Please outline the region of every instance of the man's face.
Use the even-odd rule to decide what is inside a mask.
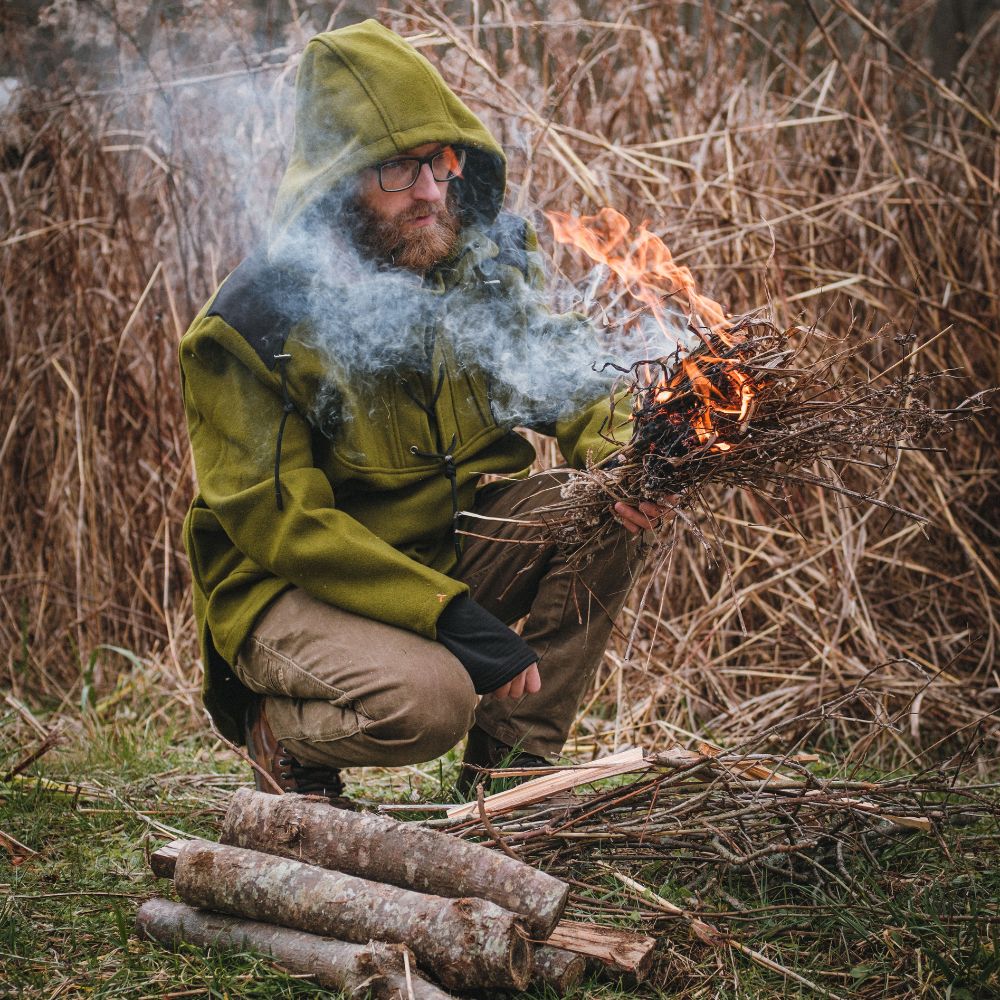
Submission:
[[[361,179],[359,206],[362,216],[359,236],[363,250],[376,258],[389,260],[396,265],[422,273],[448,257],[454,250],[460,226],[459,218],[452,209],[448,195],[449,181],[435,181],[429,163],[421,164],[418,180],[410,187],[401,191],[386,192],[380,187],[377,169],[364,170]],[[428,143],[409,150],[399,156],[427,157],[444,148],[443,143]]]

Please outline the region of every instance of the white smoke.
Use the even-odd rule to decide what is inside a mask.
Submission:
[[[274,193],[291,148],[295,64],[307,37],[329,25],[287,24],[284,35],[264,46],[254,40],[250,16],[227,4],[216,6],[179,2],[166,29],[155,28],[141,53],[133,43],[148,27],[148,5],[120,0],[91,3],[60,0],[44,10],[46,25],[64,34],[77,59],[88,63],[94,83],[114,96],[121,118],[122,149],[144,150],[173,174],[178,193],[180,241],[218,240],[210,255],[219,261],[218,274],[196,276],[195,287],[215,285],[238,260],[266,241]],[[644,321],[619,330],[616,316],[602,316],[597,291],[605,276],[596,268],[593,281],[579,289],[560,282],[540,293],[515,278],[510,295],[484,297],[482,283],[441,296],[425,287],[417,275],[364,260],[347,240],[332,238],[329,228],[302,225],[283,240],[282,262],[307,276],[311,340],[331,364],[331,386],[317,401],[314,418],[321,427],[331,417],[337,379],[358,379],[426,366],[425,331],[437,328],[449,339],[461,364],[481,368],[490,382],[496,420],[507,425],[547,423],[584,402],[606,395],[614,376],[609,360],[625,367],[635,359],[669,353],[662,334]],[[513,121],[502,129],[514,152],[531,149],[534,137]],[[227,233],[206,233],[201,226],[202,205],[211,204],[211,218],[228,218]],[[680,342],[690,337],[681,317],[675,334]],[[325,208],[336,218],[338,206],[331,201]],[[581,312],[595,313],[595,320],[583,319]],[[514,207],[526,209],[522,194]]]

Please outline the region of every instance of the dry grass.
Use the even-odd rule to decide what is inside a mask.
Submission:
[[[911,4],[867,27],[846,0],[817,3],[818,25],[799,4],[644,5],[487,0],[475,6],[423,3],[388,14],[492,125],[511,154],[514,210],[588,212],[608,203],[660,233],[708,293],[739,313],[768,302],[779,325],[813,324],[826,335],[892,322],[928,344],[907,363],[905,374],[950,370],[933,402],[943,407],[1000,382],[997,107],[1000,25],[995,16],[976,37],[952,81],[938,84],[895,43],[921,13]],[[113,686],[120,665],[102,643],[134,650],[194,707],[196,652],[179,526],[193,487],[173,357],[178,338],[201,302],[258,237],[287,140],[291,67],[310,26],[292,27],[280,47],[252,42],[249,22],[205,8],[139,39],[140,15],[121,2],[100,13],[121,79],[89,77],[83,63],[66,64],[52,83],[27,93],[7,119],[0,199],[3,332],[0,636],[8,652],[4,678],[17,695],[76,698],[89,663],[97,688]],[[953,732],[995,734],[998,629],[996,413],[980,414],[947,442],[948,455],[907,454],[895,465],[881,495],[927,519],[925,526],[830,497],[807,485],[788,486],[779,515],[742,491],[719,492],[712,503],[725,559],[711,559],[694,533],[681,537],[637,590],[583,715],[578,746],[710,732],[721,738],[770,727],[867,682],[869,713],[899,725],[875,730],[886,754],[909,756]],[[571,283],[585,280],[583,263],[561,248],[553,261]],[[844,365],[860,377],[887,360],[865,349]],[[857,731],[849,719],[834,719],[829,734],[851,740]]]

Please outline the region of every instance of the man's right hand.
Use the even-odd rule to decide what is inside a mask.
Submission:
[[[488,697],[501,698],[509,697],[518,698],[527,693],[537,693],[542,688],[537,663],[532,663],[523,671],[507,683],[489,694]]]

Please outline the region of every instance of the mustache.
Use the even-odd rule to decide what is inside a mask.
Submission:
[[[420,201],[414,203],[411,207],[404,210],[396,217],[396,221],[403,222],[429,215],[437,216],[450,212],[444,201],[438,202]]]

